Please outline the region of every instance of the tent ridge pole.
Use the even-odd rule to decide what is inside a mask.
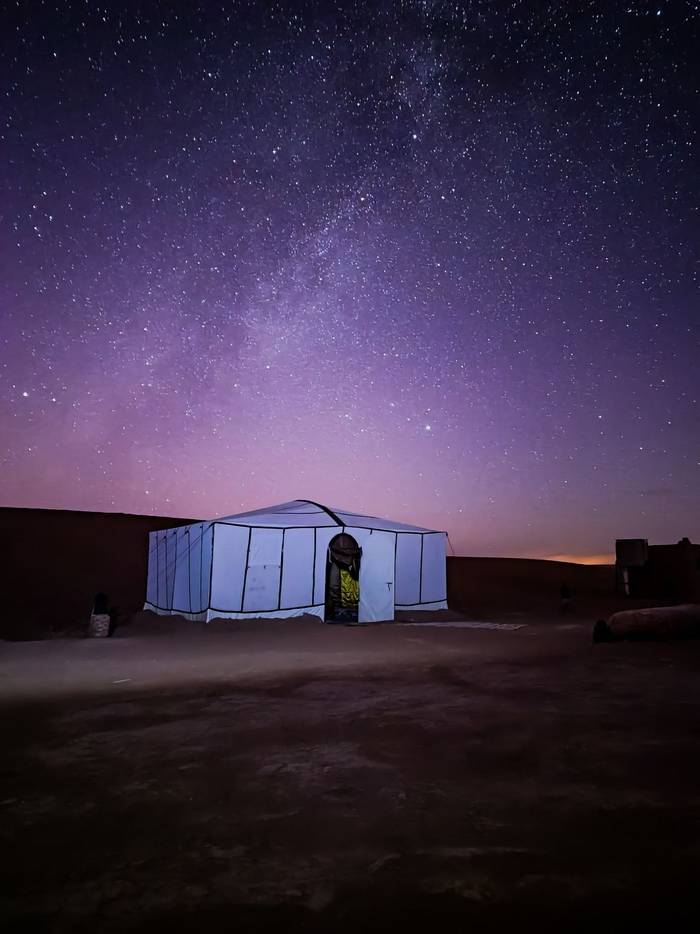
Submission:
[[[343,522],[339,519],[337,515],[330,510],[330,509],[322,504],[309,500],[305,499],[295,500],[298,502],[303,502],[317,507],[323,511],[339,526],[343,526]]]

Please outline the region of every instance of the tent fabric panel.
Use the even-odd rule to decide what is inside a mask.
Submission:
[[[202,563],[202,534],[204,526],[202,523],[189,527],[189,559],[188,563],[190,608],[190,612],[200,612],[207,606],[201,602],[201,577],[203,572]]]
[[[263,518],[270,515],[291,511],[289,507],[293,506],[293,501],[285,503],[253,510],[248,510],[241,513],[225,517],[231,519],[242,519],[247,518],[254,519]],[[255,521],[250,523],[255,526]]]
[[[156,536],[158,542],[156,550],[156,560],[158,564],[156,578],[157,578],[158,606],[166,606],[168,601],[168,580],[165,567],[165,539],[167,531],[163,532],[158,532]]]
[[[406,605],[415,604],[420,601],[420,575],[421,543],[424,536],[412,534],[398,533],[396,546],[395,601],[397,605]]]
[[[445,536],[443,532],[423,535],[423,545],[421,579],[421,588],[420,603],[428,603],[446,600],[446,569]]]
[[[174,535],[175,559],[173,594],[173,609],[191,611],[190,576],[190,531],[188,527],[177,528]]]
[[[280,600],[280,608],[310,605],[313,601],[314,547],[314,529],[288,529],[284,535],[282,566],[282,578]]]
[[[395,533],[383,530],[377,530],[354,527],[346,527],[345,532],[353,537],[362,549],[359,580],[360,588],[360,600],[358,610],[358,622],[373,622],[394,620]]]
[[[274,611],[279,605],[279,591],[282,555],[283,532],[277,529],[259,528],[251,528],[243,598],[243,612],[264,611]]]
[[[160,616],[179,616],[190,621],[206,622],[208,612],[206,609],[198,612],[189,612],[185,611],[179,612],[172,610],[159,607],[148,602],[147,601],[143,609],[148,610]]]
[[[394,521],[383,518],[357,514],[333,507],[331,507],[333,512],[341,519],[346,526],[352,526],[359,528],[374,529],[388,531],[402,531],[420,533],[433,530],[426,529],[408,524]]]
[[[168,597],[166,567],[166,542],[167,530],[156,533],[157,545],[157,552],[156,556],[157,562],[157,605],[161,607],[168,607]]]
[[[213,523],[202,523],[201,546],[201,559],[202,575],[200,581],[200,606],[203,611],[210,606],[211,592],[211,584],[213,565],[213,531],[214,527]]]
[[[270,612],[264,612],[248,613],[221,611],[209,609],[198,612],[187,612],[175,613],[171,610],[162,608],[147,602],[143,608],[162,616],[177,615],[191,621],[208,622],[219,620],[276,619],[289,618],[296,618],[307,615],[311,615],[324,619],[325,608],[323,604],[305,607],[277,610]]]
[[[163,558],[165,566],[165,599],[164,606],[172,609],[174,605],[173,601],[174,593],[177,542],[176,537],[177,533],[175,529],[164,531],[162,544],[164,551]]]
[[[419,533],[434,531],[429,529],[378,517],[361,514],[335,507],[324,507],[319,504],[303,500],[297,500],[260,509],[222,517],[218,522],[255,527],[293,528],[298,527],[331,527],[338,526],[329,512],[333,513],[343,525],[371,529]]]
[[[241,611],[246,560],[250,530],[236,526],[217,524],[212,525],[213,544],[212,550],[211,585],[210,606],[229,611]]]
[[[157,551],[158,542],[156,531],[149,533],[149,545],[147,575],[147,587],[146,600],[152,604],[157,604],[157,578],[158,574]]]
[[[324,513],[317,513],[305,515],[283,514],[273,514],[269,513],[252,518],[234,516],[215,520],[219,523],[240,525],[249,527],[278,529],[289,528],[304,528],[330,526],[338,527],[329,516]]]
[[[420,603],[412,605],[401,605],[397,603],[396,606],[397,611],[402,612],[418,611],[419,612],[428,612],[441,609],[447,609],[448,605],[446,600],[438,601],[424,603]]]
[[[296,527],[315,527],[335,524],[332,519],[325,511],[315,504],[304,501],[293,501],[262,509],[250,511],[236,515],[227,516],[216,521],[259,527],[291,528]]]
[[[208,622],[219,619],[224,620],[231,619],[235,620],[254,619],[266,619],[293,618],[308,615],[316,616],[323,620],[325,613],[325,604],[318,604],[312,606],[289,609],[285,609],[275,610],[271,612],[257,612],[249,613],[217,611],[211,609],[199,617],[204,619]],[[188,618],[190,614],[183,614]]]
[[[273,515],[290,515],[301,514],[306,515],[313,514],[318,515],[323,514],[323,511],[318,505],[301,500],[295,500],[255,510],[252,510],[226,517],[220,521],[225,521],[226,518],[235,520],[247,518],[255,519],[262,517]],[[257,523],[251,522],[252,526]]]

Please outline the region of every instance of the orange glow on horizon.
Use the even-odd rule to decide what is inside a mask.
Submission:
[[[612,552],[607,554],[555,554],[543,556],[543,560],[547,560],[574,563],[586,565],[610,565],[615,564],[615,556]]]

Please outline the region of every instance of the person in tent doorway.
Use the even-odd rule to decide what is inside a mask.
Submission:
[[[358,623],[359,589],[359,563],[361,551],[352,537],[341,533],[330,544],[330,563],[328,583],[332,617],[333,621],[354,624]]]

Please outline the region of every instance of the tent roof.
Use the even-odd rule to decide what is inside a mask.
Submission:
[[[295,500],[289,502],[243,513],[219,518],[215,522],[256,527],[292,528],[297,527],[325,527],[340,526],[412,532],[429,532],[433,530],[368,515],[355,513],[341,508],[329,507],[307,500]]]

